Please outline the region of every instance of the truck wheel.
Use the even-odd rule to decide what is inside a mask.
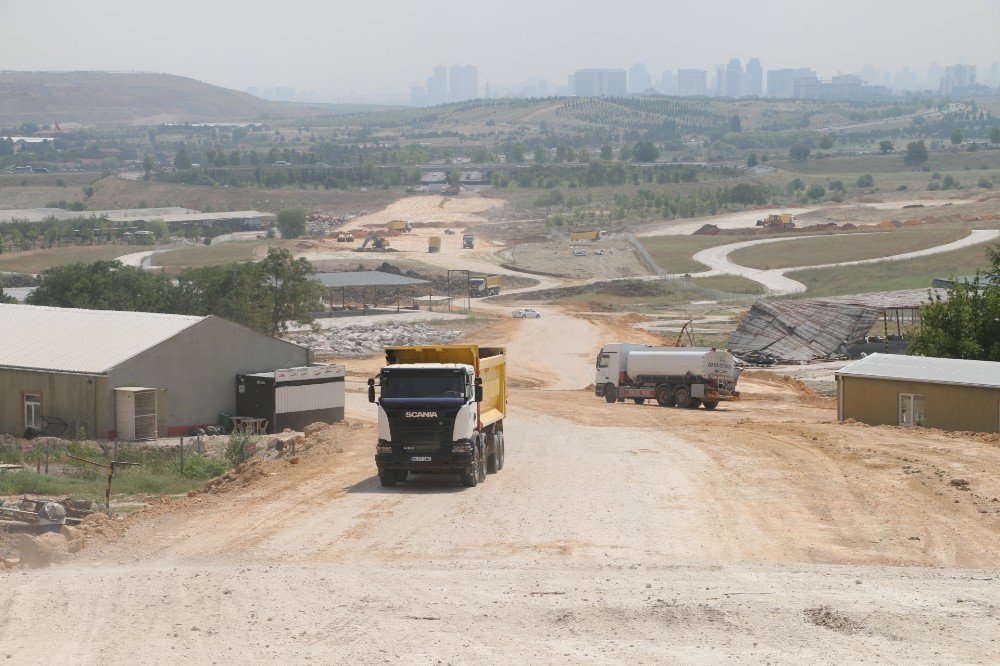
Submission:
[[[499,469],[499,445],[498,436],[496,433],[487,436],[487,440],[491,445],[486,449],[491,452],[486,455],[486,472],[489,474],[495,474]]]
[[[687,408],[696,409],[701,406],[703,400],[696,398],[691,398]]]
[[[657,387],[655,394],[655,399],[660,406],[672,406],[674,403],[674,399],[669,386],[664,384]]]
[[[615,387],[612,383],[607,383],[604,387],[604,397],[607,403],[611,404],[617,402],[617,392]]]
[[[503,469],[505,461],[505,455],[504,436],[502,432],[496,434],[497,449],[498,451],[497,457],[498,465],[498,471]]]
[[[378,473],[381,486],[386,487],[392,487],[396,485],[397,479],[397,472],[394,470],[382,470],[380,469]]]
[[[719,403],[719,401],[705,401],[703,404],[705,409],[708,410],[715,410]]]
[[[645,398],[633,398],[633,402],[637,405],[641,405],[645,403]]]
[[[396,470],[396,481],[400,483],[407,481],[409,470]]]
[[[680,408],[687,408],[689,405],[691,400],[689,391],[683,387],[678,387],[674,393],[674,401],[676,406]]]

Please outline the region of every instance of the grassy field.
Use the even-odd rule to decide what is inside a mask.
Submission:
[[[974,274],[977,269],[982,270],[988,267],[984,244],[955,251],[908,260],[867,265],[814,269],[791,272],[786,275],[805,284],[809,290],[803,295],[809,297],[923,288],[929,288],[933,279],[939,277],[960,277]]]
[[[952,227],[928,227],[891,231],[873,234],[837,234],[821,237],[796,239],[775,243],[769,243],[737,250],[730,255],[730,260],[740,265],[760,269],[770,269],[806,266],[885,257],[933,247],[955,241],[968,235],[968,229]]]
[[[751,280],[739,276],[725,275],[693,278],[692,283],[696,285],[725,292],[739,294],[762,294],[766,291],[763,285]]]
[[[871,173],[877,177],[879,173],[900,172],[926,173],[921,168],[908,166],[903,162],[904,143],[896,140],[897,152],[887,155],[861,155],[829,157],[818,159],[813,158],[800,162],[784,161],[773,161],[768,164],[784,171],[800,174],[854,174],[855,178],[862,173]],[[953,171],[957,172],[971,170],[1000,169],[1000,150],[985,150],[974,152],[961,151],[951,152],[931,152],[926,166],[932,171]]]
[[[248,240],[227,242],[209,246],[203,245],[191,245],[155,255],[152,260],[154,266],[162,267],[168,272],[178,272],[184,268],[209,266],[251,261],[259,258],[266,253],[267,246],[281,241]]]
[[[663,270],[673,273],[692,273],[708,270],[707,266],[693,260],[692,256],[699,251],[713,247],[738,242],[745,239],[731,236],[671,235],[667,236],[649,237],[640,239],[642,244],[657,263]]]
[[[95,245],[32,250],[0,255],[0,271],[6,272],[29,273],[37,273],[48,268],[63,266],[78,262],[87,263],[113,259],[131,253],[142,251],[143,247],[124,245]]]

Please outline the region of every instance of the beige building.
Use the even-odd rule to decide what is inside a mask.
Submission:
[[[838,415],[840,422],[849,419],[872,425],[922,426],[957,431],[1000,432],[1000,363],[995,362],[884,354],[873,354],[843,368],[837,374],[838,396]]]

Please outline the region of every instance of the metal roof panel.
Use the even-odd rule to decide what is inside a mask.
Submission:
[[[837,375],[951,384],[1000,388],[1000,362],[900,355],[876,353],[859,360],[841,369]]]

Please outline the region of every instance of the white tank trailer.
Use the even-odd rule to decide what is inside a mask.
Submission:
[[[739,399],[736,387],[740,371],[732,354],[725,350],[706,348],[653,347],[647,345],[617,343],[604,346],[598,356],[596,366],[595,394],[610,403],[630,400],[641,405],[648,399],[656,400],[659,405],[695,408],[704,405],[707,410],[715,409],[721,401]]]

